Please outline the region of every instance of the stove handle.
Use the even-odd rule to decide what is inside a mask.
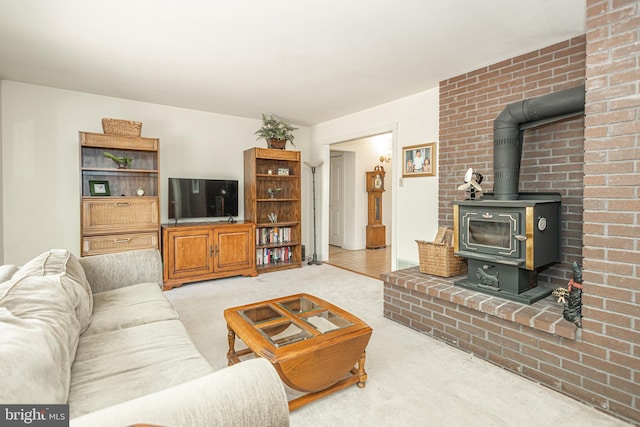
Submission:
[[[526,241],[527,239],[527,237],[523,235],[515,235],[514,238],[520,241]]]

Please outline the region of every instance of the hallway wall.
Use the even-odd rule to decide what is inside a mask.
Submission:
[[[331,144],[390,131],[396,132],[393,144],[393,170],[401,171],[401,147],[431,142],[436,142],[436,154],[438,149],[438,100],[439,88],[433,88],[398,100],[311,127],[311,142],[312,156],[328,158],[329,148]],[[395,268],[397,262],[418,265],[418,252],[415,239],[433,240],[438,228],[438,181],[437,176],[427,177],[402,178],[396,175],[393,179],[386,182],[386,186],[392,190],[392,212],[393,224],[402,224],[393,229],[392,266]],[[328,254],[328,240],[323,236],[328,236],[328,195],[325,191],[328,187],[328,174],[323,179],[323,205],[321,233],[323,237],[321,244],[323,254]]]

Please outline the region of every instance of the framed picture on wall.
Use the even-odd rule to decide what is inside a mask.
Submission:
[[[109,182],[100,180],[90,180],[89,182],[90,192],[91,196],[110,196]]]
[[[435,142],[403,147],[403,177],[435,176],[436,164]]]

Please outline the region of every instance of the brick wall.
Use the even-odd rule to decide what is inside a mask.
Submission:
[[[585,127],[584,226],[583,247],[585,284],[583,302],[584,327],[583,340],[596,346],[606,356],[588,359],[598,370],[607,374],[606,381],[599,382],[590,380],[584,384],[585,388],[609,395],[607,409],[640,422],[640,310],[640,190],[640,3],[636,0],[587,0],[587,67]]]
[[[483,187],[484,191],[493,191],[493,121],[508,104],[584,84],[585,66],[585,36],[574,39],[492,65],[440,83],[439,219],[440,225],[453,226],[451,201],[463,199],[464,195],[457,187],[463,183],[462,179],[467,168],[472,167],[484,175]],[[539,275],[538,283],[559,286],[565,285],[571,277],[570,267],[573,261],[581,261],[582,238],[583,162],[584,122],[583,115],[525,131],[520,176],[520,192],[558,192],[562,195],[561,263],[551,267]]]
[[[566,287],[571,260],[582,261],[584,266],[583,327],[573,338],[567,329],[546,300],[529,307],[497,298],[492,298],[453,286],[453,280],[436,280],[413,270],[390,273],[385,277],[385,316],[425,333],[630,422],[640,425],[640,224],[640,3],[636,0],[587,0],[587,35],[495,64],[442,82],[440,101],[439,181],[440,185],[439,224],[452,226],[451,201],[464,197],[458,188],[467,167],[474,167],[486,176],[484,187],[490,191],[492,186],[493,121],[504,106],[512,102],[553,92],[584,83],[586,87],[585,115],[525,132],[520,191],[557,191],[563,195],[562,264],[543,272],[541,281]]]

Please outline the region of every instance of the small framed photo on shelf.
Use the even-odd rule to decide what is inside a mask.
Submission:
[[[435,142],[405,147],[402,148],[403,154],[403,177],[435,176],[436,164]]]
[[[277,173],[279,175],[289,175],[289,169],[287,168],[278,168]]]
[[[91,196],[110,196],[109,182],[101,180],[90,180],[89,182],[90,192]]]

